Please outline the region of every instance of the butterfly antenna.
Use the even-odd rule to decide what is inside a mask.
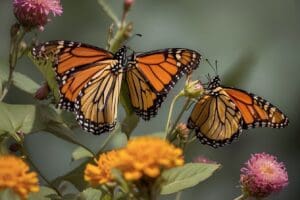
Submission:
[[[215,60],[215,63],[216,75],[218,75],[218,60]]]
[[[216,75],[218,74],[217,71],[217,59],[215,63],[216,66],[214,67],[208,59],[205,59],[205,60],[211,68],[212,68]]]
[[[131,37],[128,38],[125,42],[125,44],[129,43],[131,41],[138,36],[138,37],[142,37],[142,34],[138,33],[136,34],[135,34]]]

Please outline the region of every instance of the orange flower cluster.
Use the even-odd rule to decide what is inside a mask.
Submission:
[[[113,151],[100,155],[99,159],[96,163],[96,165],[88,164],[85,170],[85,180],[89,182],[93,185],[107,183],[114,180],[110,172],[113,167],[121,171],[125,179],[129,181],[135,181],[140,179],[144,176],[146,177],[155,178],[159,176],[163,170],[182,165],[184,164],[182,150],[178,148],[166,141],[157,137],[147,137],[140,137],[130,140],[125,148],[121,149],[117,151]]]
[[[9,188],[13,190],[15,193],[19,195],[21,199],[27,199],[29,193],[32,192],[38,192],[39,190],[38,180],[37,175],[35,172],[29,172],[29,168],[27,164],[21,159],[17,157],[9,155],[4,155],[6,156],[0,156],[0,190]]]

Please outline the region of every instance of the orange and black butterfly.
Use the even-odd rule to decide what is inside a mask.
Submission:
[[[195,129],[196,134],[201,143],[209,145],[216,148],[231,143],[233,139],[237,138],[243,129],[246,129],[258,127],[263,127],[282,128],[288,125],[289,122],[287,117],[277,108],[263,98],[239,89],[221,86],[219,76],[216,76],[210,84],[209,84],[205,93],[196,104],[188,120],[188,128]]]
[[[175,84],[179,78],[197,68],[201,58],[200,54],[192,50],[180,48],[171,48],[136,54],[134,53],[130,56],[126,55],[127,47],[120,48],[116,53],[112,53],[106,50],[93,46],[76,42],[66,41],[50,41],[33,48],[32,53],[34,57],[38,59],[54,56],[54,66],[61,96],[58,106],[65,109],[76,113],[76,118],[83,129],[94,134],[99,134],[114,129],[116,123],[117,113],[117,108],[122,80],[124,79],[128,87],[132,105],[137,115],[141,116],[144,120],[148,120],[157,114],[157,110],[161,105],[168,92]]]

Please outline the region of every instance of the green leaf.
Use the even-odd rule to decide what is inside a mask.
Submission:
[[[121,131],[126,134],[128,138],[130,137],[131,133],[136,127],[137,126],[139,121],[139,117],[134,113],[131,114],[126,116],[126,118],[122,121],[121,126]]]
[[[94,156],[91,154],[92,153],[88,151],[84,148],[80,146],[78,147],[73,151],[72,155],[72,159],[73,161],[85,158],[92,157]]]
[[[84,200],[100,200],[102,193],[100,190],[92,188],[89,188],[85,189],[81,194],[81,198],[82,196]]]
[[[27,76],[19,72],[14,72],[13,77],[13,85],[20,89],[21,90],[31,94],[33,94],[37,91],[36,90],[41,86]],[[0,63],[0,94],[2,91],[2,85],[7,81],[8,77],[8,66],[7,66],[2,63]]]
[[[43,186],[41,186],[40,189],[40,191],[36,193],[31,193],[29,196],[28,200],[51,200],[50,194],[51,195],[56,195],[56,192],[51,188]]]
[[[0,111],[1,109],[0,116],[0,134],[6,133],[10,133],[13,134],[18,131],[21,130],[25,133],[27,133],[41,129],[38,124],[35,124],[36,114],[36,106],[32,105],[16,105],[8,104],[1,102],[0,103]]]
[[[170,169],[163,172],[162,177],[164,181],[162,185],[161,194],[169,194],[174,193],[193,186],[203,181],[212,175],[220,166],[221,165],[215,164],[193,163],[188,163],[183,166]]]
[[[20,197],[10,189],[3,189],[5,190],[0,190],[0,199],[3,200],[20,200]]]
[[[20,130],[26,134],[32,133],[40,131],[46,131],[55,135],[56,136],[61,138],[74,144],[81,145],[79,141],[75,138],[72,130],[66,125],[61,117],[57,111],[51,107],[44,105],[17,105],[7,104],[0,101],[0,135],[6,133],[14,134]]]
[[[5,155],[11,152],[9,150],[8,147],[8,143],[9,137],[3,136],[5,137],[0,137],[0,157],[1,155]]]
[[[85,169],[87,163],[91,162],[92,160],[93,159],[88,159],[90,160],[84,162],[79,166],[66,174],[62,176],[57,177],[57,178],[50,183],[54,184],[55,186],[59,186],[62,181],[67,181],[71,183],[80,191],[84,190],[87,186],[88,185],[86,181],[84,181],[84,177],[83,173]]]
[[[17,72],[15,72],[13,78],[13,84],[18,88],[21,90],[31,94],[34,94],[40,87],[40,85],[35,82],[27,76],[21,73]]]
[[[54,97],[57,103],[59,100],[59,89],[58,84],[55,77],[55,73],[53,69],[53,59],[50,58],[46,60],[38,60],[34,59],[30,52],[28,55],[28,56],[39,70],[42,74],[44,78],[47,82],[50,89],[53,93]]]

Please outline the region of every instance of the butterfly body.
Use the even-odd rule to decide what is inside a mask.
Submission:
[[[134,53],[130,56],[127,56],[127,49],[125,46],[120,48],[116,53],[112,53],[106,50],[93,46],[76,42],[68,41],[50,41],[33,48],[32,53],[36,59],[54,58],[53,65],[56,75],[56,79],[59,85],[60,97],[58,107],[75,112],[77,121],[83,129],[94,134],[99,134],[105,132],[110,131],[115,127],[117,115],[117,109],[121,87],[121,84],[127,84],[130,98],[132,106],[137,115],[146,120],[148,120],[156,115],[158,110],[169,91],[182,76],[197,68],[201,57],[196,51],[180,48],[174,48],[157,50],[144,53]]]
[[[225,87],[220,84],[220,79],[217,75],[209,85],[206,92],[196,104],[188,120],[188,127],[194,129],[199,139],[203,144],[207,144],[216,147],[231,143],[233,139],[237,138],[243,129],[246,129],[258,127],[282,128],[288,125],[288,118],[276,107],[264,99],[251,93],[238,89],[229,87]]]

